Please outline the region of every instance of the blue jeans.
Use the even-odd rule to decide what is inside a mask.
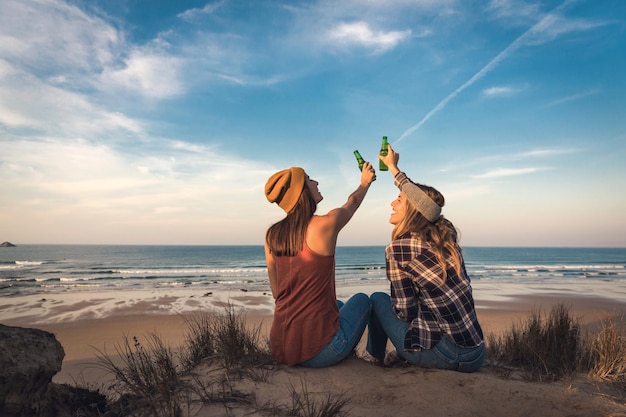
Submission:
[[[335,365],[351,354],[351,353],[360,340],[370,317],[371,304],[368,296],[362,293],[357,293],[350,298],[345,304],[337,299],[340,315],[340,321],[338,330],[333,338],[316,356],[301,363],[301,365],[313,368],[321,368]]]
[[[484,343],[475,347],[460,347],[447,334],[432,348],[419,351],[404,351],[404,340],[409,327],[409,323],[397,318],[392,308],[389,294],[378,292],[371,295],[372,309],[368,330],[368,340],[366,349],[373,356],[382,361],[385,356],[385,351],[388,339],[390,339],[400,357],[410,363],[421,367],[454,370],[462,372],[473,372],[480,368],[484,362],[485,348]]]

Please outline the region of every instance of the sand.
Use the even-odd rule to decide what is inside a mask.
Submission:
[[[263,383],[246,380],[238,382],[238,389],[253,393],[257,404],[291,404],[291,389],[302,390],[303,384],[309,393],[322,395],[344,393],[350,400],[346,408],[349,416],[377,417],[390,416],[597,416],[626,417],[626,401],[622,395],[580,374],[555,383],[524,382],[521,378],[503,379],[487,366],[473,374],[408,367],[383,368],[372,365],[356,357],[352,357],[331,368],[319,369],[278,366]],[[51,294],[44,299],[33,296],[0,300],[0,320],[1,324],[39,328],[54,333],[63,346],[66,354],[61,372],[54,377],[54,382],[86,385],[95,388],[109,377],[95,363],[98,352],[115,353],[115,348],[127,337],[137,336],[140,340],[150,333],[156,333],[171,347],[181,346],[186,334],[185,315],[198,311],[221,311],[229,304],[242,313],[250,327],[260,327],[263,338],[268,335],[272,320],[273,301],[269,292],[238,289],[198,293],[188,289],[113,293]],[[541,310],[547,312],[558,303],[564,303],[587,329],[594,329],[602,319],[609,316],[625,318],[626,309],[624,284],[610,283],[583,283],[574,288],[569,285],[551,288],[541,285],[498,284],[482,283],[473,285],[479,320],[486,334],[498,334],[533,311]],[[232,405],[228,410],[222,405],[204,406],[193,409],[196,416],[220,416],[257,415],[242,405]],[[385,285],[338,287],[338,298],[345,298],[358,291],[368,293],[387,290]],[[363,352],[363,339],[357,350]]]

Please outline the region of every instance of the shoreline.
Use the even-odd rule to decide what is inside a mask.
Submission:
[[[45,325],[91,319],[103,319],[111,317],[141,315],[176,315],[223,308],[229,305],[262,315],[273,315],[274,303],[269,286],[256,286],[250,287],[240,287],[199,289],[194,287],[90,290],[63,291],[0,297],[0,323],[10,322],[30,326]],[[560,300],[577,300],[575,304],[582,304],[585,299],[598,301],[599,307],[626,306],[626,280],[560,280],[536,282],[502,282],[494,280],[478,280],[472,282],[475,303],[478,310],[484,309],[517,310],[521,308],[536,307],[549,308]],[[368,295],[378,291],[389,292],[388,281],[356,283],[336,282],[337,298],[345,300],[359,291]],[[590,305],[585,310],[590,310],[594,306]]]
[[[259,290],[231,289],[214,290],[200,294],[194,289],[160,289],[117,292],[83,292],[50,294],[44,299],[36,295],[3,299],[0,303],[0,323],[11,326],[38,328],[53,333],[62,344],[66,354],[62,371],[55,377],[55,381],[72,382],[72,373],[80,369],[79,363],[93,361],[98,350],[111,354],[126,335],[142,337],[154,332],[175,349],[183,343],[186,331],[185,316],[198,312],[221,312],[230,306],[243,314],[248,325],[261,327],[261,337],[268,337],[273,317],[273,299],[270,292]],[[536,311],[546,314],[558,303],[564,304],[585,329],[594,329],[608,316],[626,318],[626,297],[622,298],[623,285],[616,289],[613,282],[602,285],[581,286],[577,288],[552,286],[543,288],[519,284],[493,283],[473,283],[477,314],[485,335],[502,333],[517,321]],[[344,300],[357,292],[369,294],[378,291],[389,291],[386,282],[379,285],[337,285],[337,297]]]

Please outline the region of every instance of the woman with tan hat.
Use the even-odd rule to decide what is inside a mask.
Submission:
[[[275,312],[270,334],[270,348],[273,356],[278,362],[290,365],[300,365],[317,368],[331,366],[341,361],[351,353],[359,341],[368,322],[371,308],[369,297],[362,293],[356,294],[344,303],[336,299],[335,282],[335,251],[338,234],[358,209],[375,177],[375,172],[371,164],[367,163],[363,167],[360,184],[343,205],[330,211],[324,215],[315,215],[317,205],[323,198],[318,189],[318,182],[310,178],[301,167],[293,167],[277,172],[269,178],[265,186],[265,195],[270,203],[275,203],[287,213],[286,217],[268,228],[265,238],[265,254],[272,293],[275,299]]]

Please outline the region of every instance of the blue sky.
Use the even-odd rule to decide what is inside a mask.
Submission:
[[[284,216],[280,209],[264,200],[263,184],[274,171],[300,165],[318,182],[325,198],[317,210],[321,214],[343,203],[360,182],[353,151],[358,148],[366,159],[374,162],[384,134],[400,154],[400,166],[413,180],[437,187],[447,197],[443,213],[460,229],[462,246],[626,246],[626,4],[623,0],[535,1],[497,0],[192,1],[136,0],[1,0],[0,9],[0,239],[18,243],[169,244],[261,244],[267,227]],[[397,194],[389,173],[379,173],[364,203],[340,236],[339,245],[385,245],[390,238],[389,205]]]

